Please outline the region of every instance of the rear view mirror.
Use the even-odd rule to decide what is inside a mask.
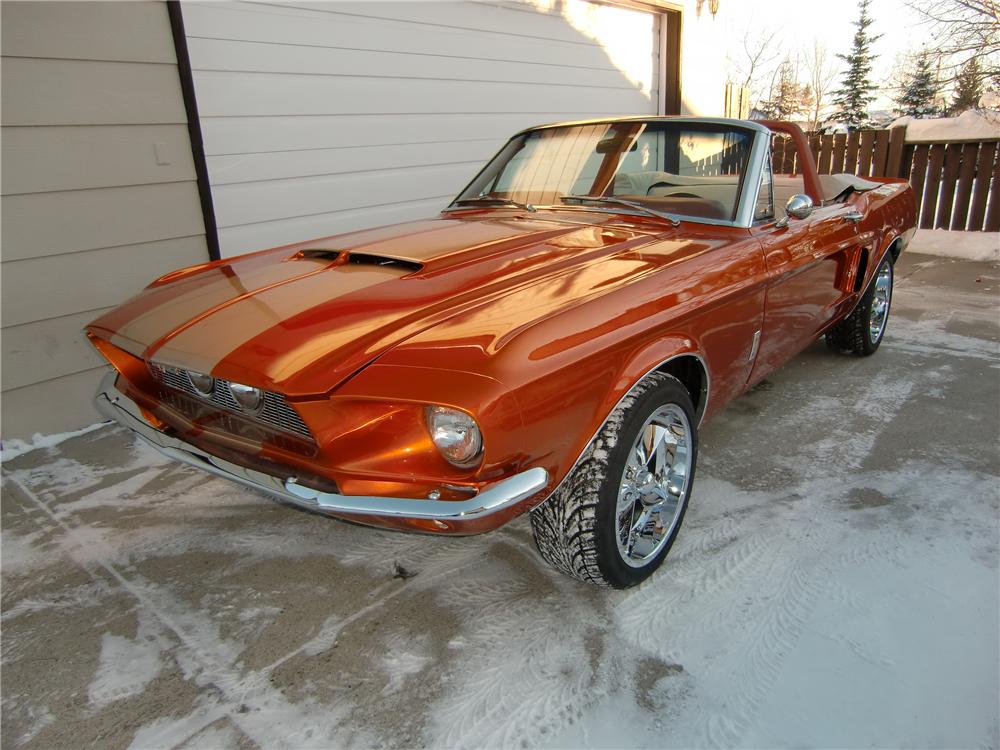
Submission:
[[[600,154],[616,153],[621,150],[621,147],[626,136],[618,135],[602,139],[597,143],[596,152]],[[638,145],[638,141],[634,141],[628,151],[633,152],[637,151]]]

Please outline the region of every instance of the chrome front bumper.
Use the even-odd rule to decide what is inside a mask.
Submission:
[[[447,524],[481,519],[508,509],[544,489],[549,479],[546,469],[536,467],[499,482],[488,489],[469,499],[457,501],[371,496],[350,496],[323,492],[298,484],[294,477],[285,479],[243,467],[210,454],[192,445],[167,435],[152,427],[142,416],[138,405],[115,388],[117,372],[111,372],[102,381],[93,402],[98,412],[130,429],[146,443],[167,457],[210,473],[267,493],[292,503],[333,515],[438,521]]]

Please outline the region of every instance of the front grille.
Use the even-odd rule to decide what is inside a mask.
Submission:
[[[232,414],[201,398],[192,397],[165,386],[158,395],[162,404],[185,416],[200,427],[238,437],[254,442],[266,442],[283,450],[311,457],[317,453],[315,443],[298,436],[277,431],[259,421],[251,421],[243,417]]]
[[[157,381],[170,388],[212,403],[221,408],[245,418],[251,418],[283,431],[312,439],[309,429],[294,408],[279,394],[267,391],[263,392],[263,405],[257,414],[249,414],[240,409],[229,388],[230,381],[215,378],[211,397],[207,398],[197,392],[185,370],[155,363],[148,362],[150,372]]]

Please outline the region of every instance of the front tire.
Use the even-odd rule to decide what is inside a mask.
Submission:
[[[891,305],[894,276],[891,254],[887,254],[878,268],[874,279],[854,310],[849,316],[832,327],[825,335],[827,346],[837,351],[849,351],[858,356],[869,356],[878,349],[886,330]]]
[[[536,544],[543,559],[557,569],[583,581],[616,588],[631,587],[648,578],[662,563],[680,530],[693,483],[697,457],[697,431],[693,405],[686,389],[675,377],[655,372],[636,385],[615,409],[577,464],[551,498],[530,513]]]

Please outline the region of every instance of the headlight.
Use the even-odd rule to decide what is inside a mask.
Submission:
[[[188,371],[188,377],[193,387],[197,393],[204,397],[209,398],[213,395],[214,385],[214,378],[208,375],[191,371]]]
[[[260,389],[250,386],[237,383],[230,383],[229,387],[232,394],[237,403],[243,411],[255,412],[259,409],[262,403],[263,395]]]
[[[446,459],[457,466],[466,467],[475,461],[482,449],[482,438],[480,430],[474,419],[465,412],[440,406],[427,407],[426,416],[428,427],[432,441]]]

